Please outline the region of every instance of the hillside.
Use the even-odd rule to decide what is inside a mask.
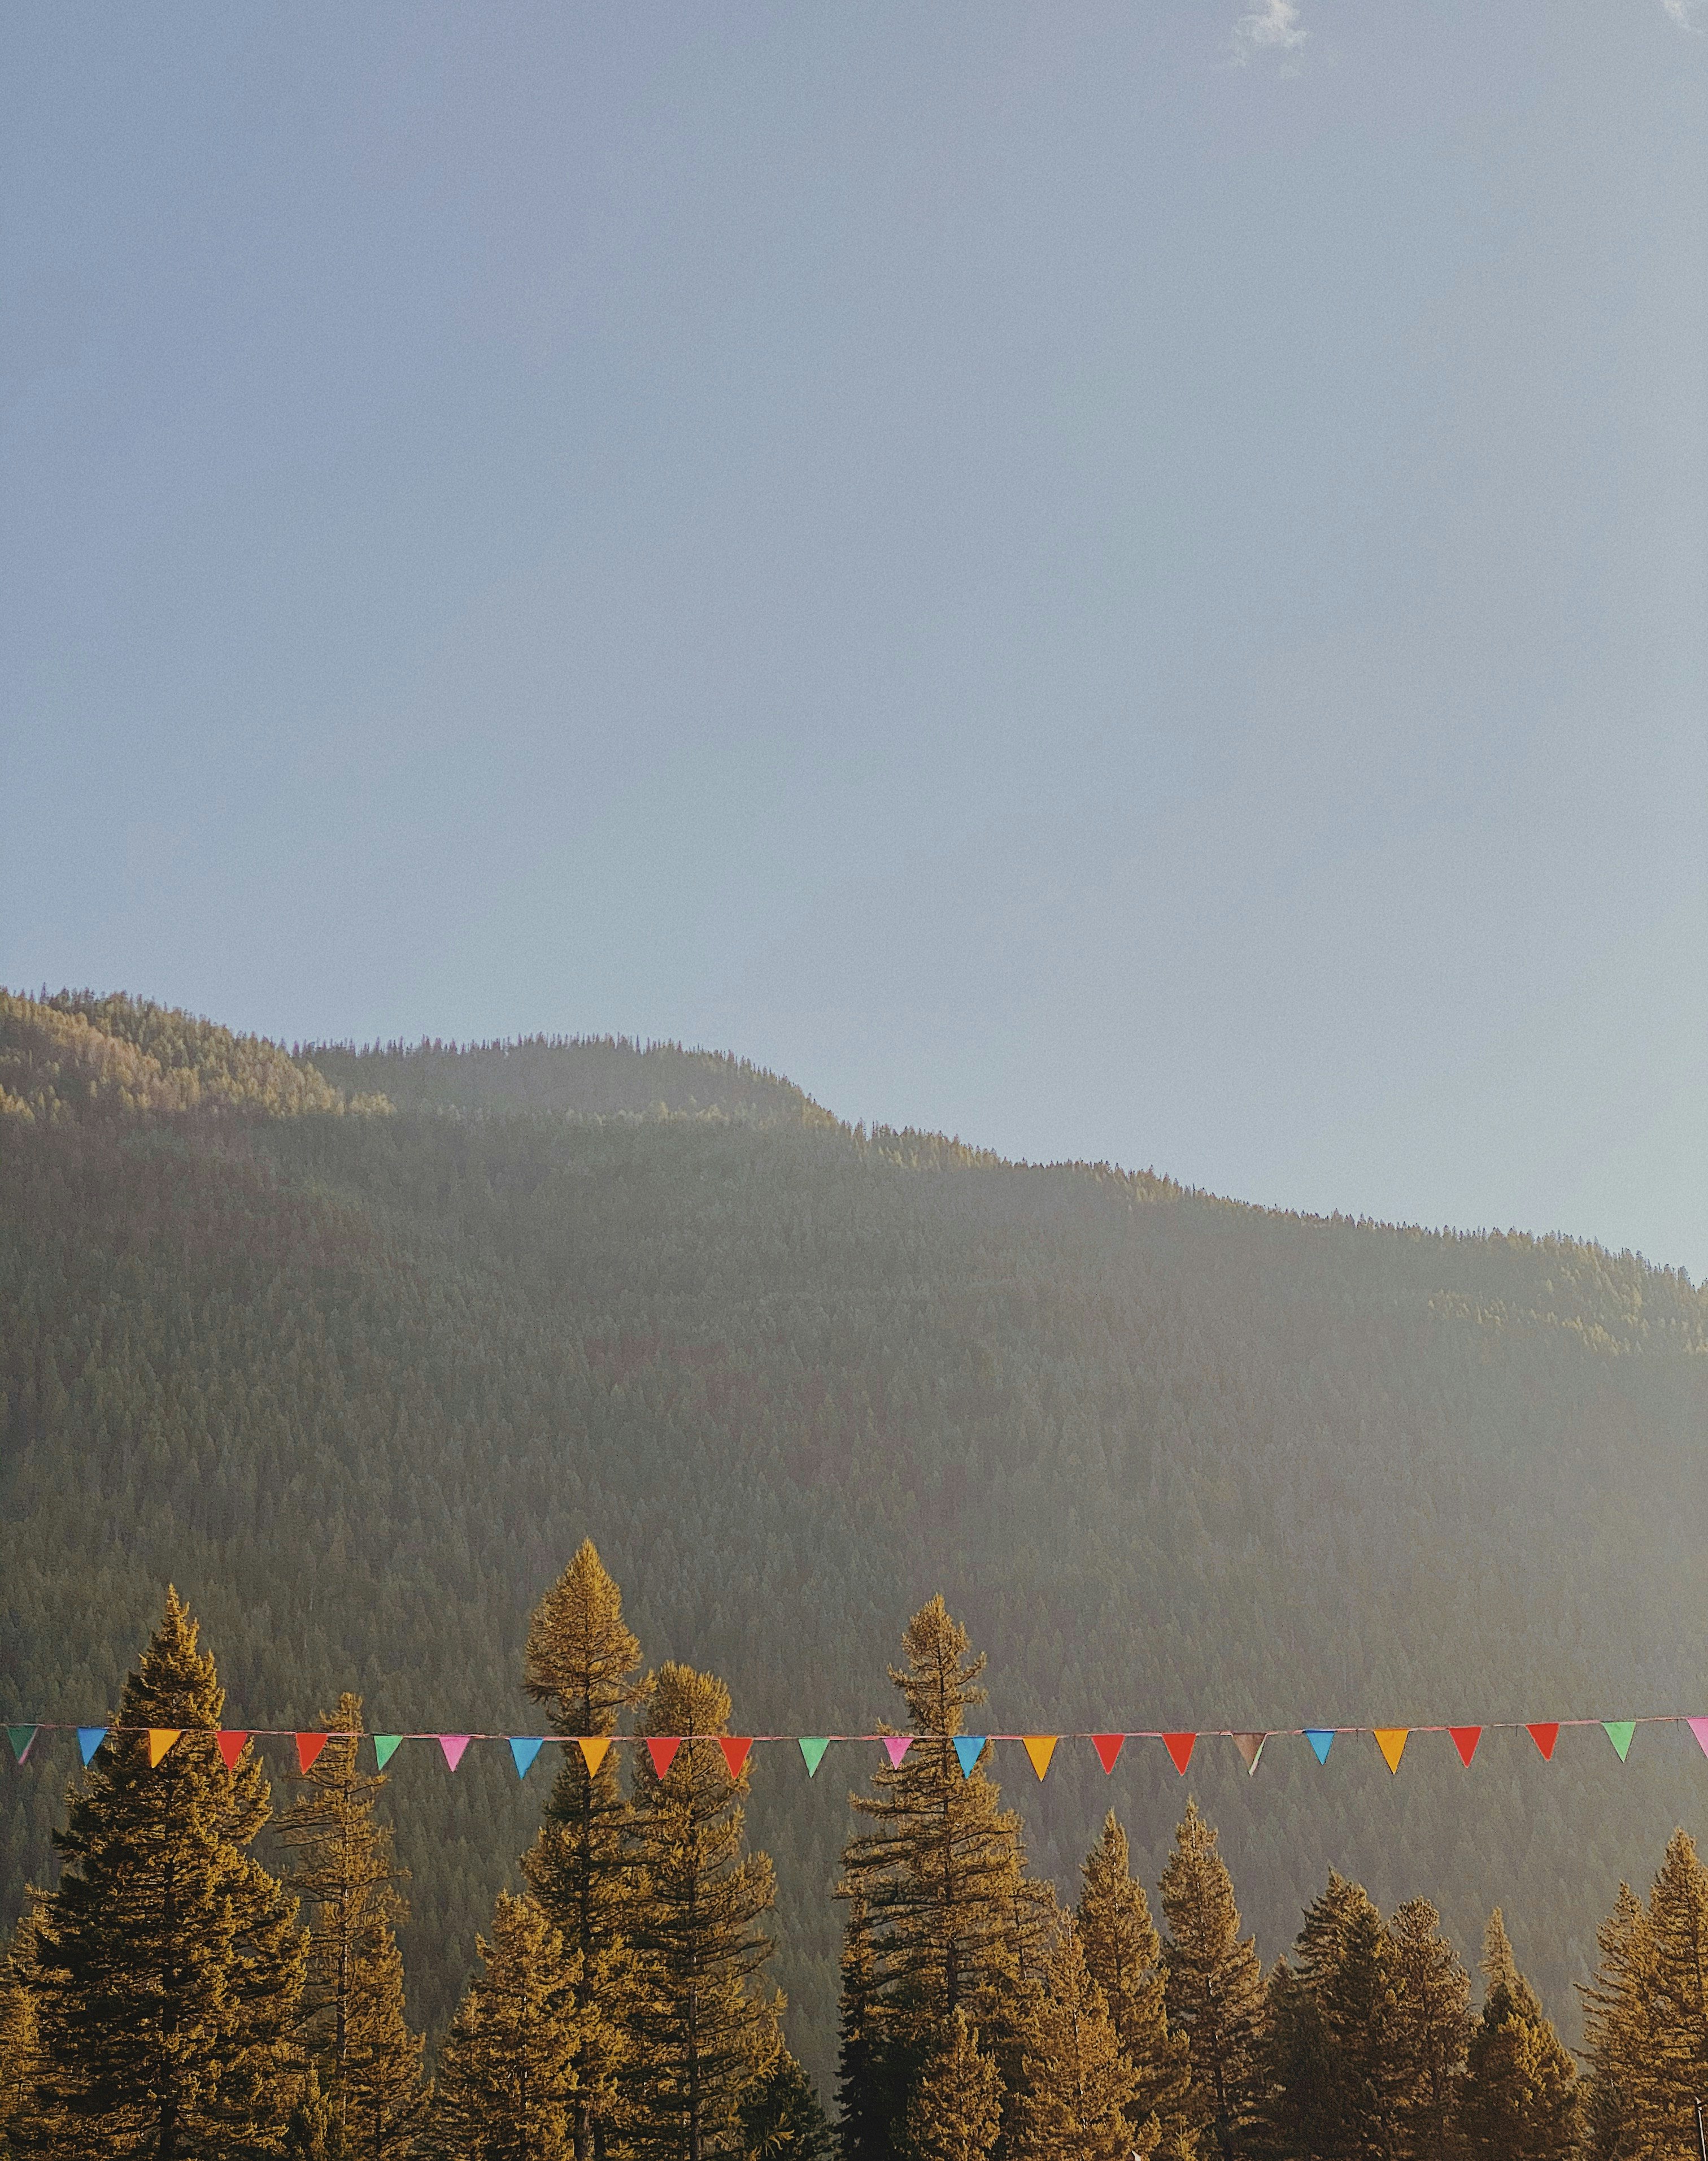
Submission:
[[[1441,1235],[1254,1211],[1104,1169],[1019,1167],[928,1135],[854,1133],[750,1068],[610,1044],[290,1056],[130,1000],[0,1006],[0,1501],[9,1534],[0,1682],[7,1718],[101,1719],[171,1578],[193,1601],[244,1724],[312,1723],[347,1685],[395,1730],[532,1727],[517,1678],[527,1612],[586,1533],[597,1539],[651,1661],[681,1656],[727,1678],[744,1731],[865,1731],[891,1708],[885,1670],[907,1613],[939,1588],[989,1653],[995,1731],[1591,1718],[1708,1709],[1694,1653],[1707,1627],[1708,1299],[1684,1277],[1566,1240]],[[1548,1765],[1522,1733],[1492,1735],[1468,1773],[1443,1736],[1418,1736],[1394,1779],[1366,1740],[1318,1768],[1302,1742],[1273,1742],[1250,1781],[1230,1747],[1202,1744],[1189,1784],[1216,1820],[1265,1958],[1281,1951],[1332,1862],[1361,1877],[1384,1906],[1426,1891],[1467,1946],[1494,1902],[1562,2021],[1620,1875],[1646,1877],[1674,1822],[1704,1830],[1708,1768],[1684,1728],[1653,1727],[1621,1764],[1598,1730],[1567,1733]],[[543,1796],[489,1749],[457,1773],[406,1749],[392,1794],[418,1913],[406,1945],[418,2010],[440,2019]],[[809,1785],[780,1751],[757,1765],[750,1827],[776,1856],[796,2041],[823,2075],[833,2018],[835,1919],[827,1896],[862,1762],[849,1750]],[[1107,1782],[1082,1743],[1037,1788],[1018,1749],[999,1766],[1041,1863],[1067,1876],[1113,1798],[1155,1874],[1186,1789],[1157,1747],[1133,1746]],[[46,1847],[74,1756],[44,1744],[5,1783],[0,1873],[10,1908]],[[496,1107],[513,1070],[524,1107]]]

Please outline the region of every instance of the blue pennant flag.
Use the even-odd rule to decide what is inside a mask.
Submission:
[[[956,1737],[953,1743],[964,1777],[970,1777],[985,1747],[987,1737],[980,1736]]]
[[[83,1765],[87,1768],[105,1737],[108,1730],[104,1727],[80,1727],[77,1731],[77,1739]]]
[[[1334,1729],[1305,1729],[1305,1735],[1320,1764],[1325,1764],[1335,1737]]]
[[[525,1778],[544,1744],[542,1738],[528,1737],[511,1737],[509,1743],[519,1778]]]

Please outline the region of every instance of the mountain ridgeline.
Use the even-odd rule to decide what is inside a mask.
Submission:
[[[1015,1742],[994,1751],[1036,1874],[1069,1898],[1111,1803],[1131,1833],[1135,1875],[1158,1882],[1189,1791],[1214,1820],[1265,1963],[1284,1950],[1331,1870],[1362,1880],[1384,1913],[1424,1892],[1463,1944],[1502,1906],[1529,1976],[1569,2037],[1614,1892],[1708,1814],[1708,1764],[1685,1726],[1641,1726],[1623,1762],[1597,1722],[1565,1728],[1545,1763],[1522,1723],[1708,1711],[1696,1648],[1708,1628],[1708,1299],[1685,1275],[1562,1238],[1441,1233],[1254,1210],[1103,1166],[1019,1166],[935,1135],[849,1129],[787,1083],[735,1060],[615,1041],[285,1050],[127,997],[0,997],[0,1483],[8,1545],[0,1685],[7,1721],[111,1722],[131,1662],[175,1581],[217,1654],[230,1723],[256,1730],[324,1725],[347,1690],[380,1731],[540,1731],[522,1682],[529,1613],[589,1534],[617,1581],[645,1664],[721,1677],[736,1732],[872,1733],[896,1707],[884,1674],[906,1618],[938,1591],[987,1652],[991,1731],[1272,1731],[1254,1776],[1228,1742],[1201,1740],[1184,1783],[1157,1742],[1131,1742],[1108,1777],[1086,1742],[1064,1741],[1041,1785]],[[543,1800],[499,1747],[476,1743],[454,1774],[423,1744],[399,1752],[382,1804],[413,1883],[401,1941],[415,2018],[443,2031]],[[776,1958],[793,2050],[831,2091],[843,1916],[832,1899],[870,1751],[839,1744],[809,1783],[794,1751],[755,1751],[746,1826],[776,1865]],[[75,1750],[44,1732],[3,1789],[0,1923],[51,1872]],[[1362,1734],[1317,1760],[1290,1727],[1498,1722],[1466,1770],[1445,1732],[1415,1732],[1396,1776]]]

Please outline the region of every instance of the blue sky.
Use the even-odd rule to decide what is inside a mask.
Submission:
[[[1108,1158],[1261,1201],[1416,1221],[1571,1231],[1708,1273],[1708,15],[1689,0],[1290,0],[914,5],[5,9],[0,85],[0,981],[126,987],[285,1038],[620,1030],[734,1049],[791,1074],[845,1116],[942,1127],[1020,1155]]]

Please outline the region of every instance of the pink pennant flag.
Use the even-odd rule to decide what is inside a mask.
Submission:
[[[1705,1755],[1708,1755],[1708,1717],[1688,1717],[1686,1721],[1691,1732]]]
[[[469,1744],[470,1737],[467,1735],[450,1735],[442,1734],[437,1737],[449,1768],[454,1773]]]
[[[911,1745],[911,1736],[883,1737],[883,1742],[891,1768],[898,1769]]]

